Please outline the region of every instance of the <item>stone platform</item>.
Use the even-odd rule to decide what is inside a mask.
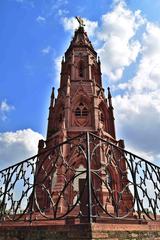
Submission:
[[[160,240],[160,222],[150,222],[147,224],[118,224],[105,223],[81,224],[67,225],[61,224],[46,221],[48,222],[28,224],[21,223],[0,224],[0,240],[105,240],[103,239],[110,240]]]

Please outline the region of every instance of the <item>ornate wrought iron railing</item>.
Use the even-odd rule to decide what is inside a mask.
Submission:
[[[0,171],[0,222],[13,221],[23,221],[52,220],[61,220],[76,219],[81,222],[88,222],[112,219],[135,219],[158,220],[160,211],[160,168],[157,166],[127,151],[115,144],[99,137],[91,133],[85,133],[73,138],[51,148],[42,148],[39,154],[19,163]]]

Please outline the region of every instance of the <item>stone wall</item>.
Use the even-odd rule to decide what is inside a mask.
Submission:
[[[92,240],[105,240],[103,239],[110,240],[160,240],[160,224],[155,226],[150,226],[122,224],[80,224],[78,225],[57,225],[35,226],[37,225],[31,226],[20,226],[16,225],[4,226],[0,225],[0,240]]]

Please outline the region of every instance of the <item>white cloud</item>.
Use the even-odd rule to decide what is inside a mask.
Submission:
[[[160,117],[160,36],[160,27],[148,21],[139,10],[133,11],[128,8],[125,1],[114,1],[113,10],[103,15],[98,29],[98,23],[96,22],[92,26],[91,34],[96,41],[99,49],[98,52],[101,58],[102,70],[103,74],[107,76],[113,88],[118,90],[121,89],[122,97],[118,92],[113,99],[115,111],[116,123],[116,128],[118,131],[118,137],[122,137],[125,139],[126,147],[152,162],[160,159],[159,141]],[[73,18],[63,18],[63,25],[65,30],[74,31],[78,26],[77,21]],[[123,83],[117,84],[117,80],[122,81],[122,77],[124,72],[130,65],[131,69],[133,64],[132,75],[133,76],[130,80]],[[90,33],[86,27],[85,28],[89,36]],[[136,69],[136,74],[133,73],[133,69]]]
[[[128,66],[132,67],[132,63],[136,63],[136,71],[135,76],[128,81],[119,84],[118,88],[120,88],[123,95],[117,94],[113,99],[116,121],[116,128],[118,131],[118,137],[122,137],[125,139],[126,147],[138,155],[151,161],[160,161],[159,139],[160,119],[160,40],[160,26],[154,24],[148,21],[144,18],[139,10],[134,12],[127,8],[124,1],[117,1],[112,11],[102,16],[102,23],[101,30],[97,33],[98,41],[103,44],[99,49],[99,53],[101,57],[102,69],[104,74],[108,76],[113,87],[118,90],[115,80],[121,80],[124,70],[126,70]],[[137,62],[137,56],[139,57]]]
[[[63,57],[59,56],[54,60],[53,65],[54,63],[54,68],[56,73],[55,86],[55,87],[57,90],[60,84],[60,78],[61,66],[62,58]]]
[[[68,0],[51,0],[46,4],[45,15],[48,17],[55,16],[53,17],[57,16],[61,16],[60,17],[65,15],[69,13],[68,8],[66,7],[68,3]]]
[[[47,47],[42,49],[41,51],[43,55],[47,55],[48,54],[52,51],[52,47],[51,46],[47,46]]]
[[[160,27],[148,22],[146,26],[145,34],[143,33],[141,58],[139,63],[137,72],[133,78],[126,83],[120,85],[120,88],[124,89],[124,95],[122,96],[119,95],[114,98],[114,102],[116,114],[117,118],[119,122],[118,127],[128,142],[128,144],[138,151],[143,152],[146,158],[149,159],[160,160],[159,140],[160,141],[158,128],[160,130]]]
[[[8,112],[11,108],[12,107],[8,105],[5,99],[3,102],[2,100],[0,107],[1,111],[5,111]]]
[[[114,98],[115,109],[117,117],[119,123],[118,127],[125,137],[130,145],[137,149],[144,152],[156,160],[160,160],[159,140],[160,141],[158,128],[160,130],[160,27],[152,23],[147,22],[146,29],[143,34],[142,45],[142,51],[140,60],[137,71],[134,77],[124,84],[120,84],[120,88],[124,89],[124,95],[122,96],[119,95]]]
[[[159,87],[155,90],[140,91],[139,86],[137,91],[132,89],[131,91],[125,91],[123,96],[118,95],[114,97],[114,104],[116,120],[116,127],[119,132],[119,136],[123,136],[127,145],[131,150],[135,150],[137,154],[140,154],[140,156],[149,160],[160,161],[160,154],[159,145],[160,139],[159,135],[160,123],[160,92]]]
[[[126,67],[130,66],[134,62],[136,61],[137,57],[141,50],[141,45],[139,40],[135,40],[136,35],[137,31],[146,21],[142,16],[140,10],[133,12],[127,8],[126,4],[122,1],[118,1],[114,6],[112,11],[107,13],[102,16],[101,23],[98,31],[98,22],[89,20],[84,18],[85,29],[89,36],[93,36],[93,41],[99,46],[98,53],[100,55],[102,64],[102,73],[107,76],[112,80],[120,80]],[[69,18],[65,17],[62,20],[65,31],[74,31],[79,25],[76,19],[73,17]]]
[[[113,0],[114,5],[115,4],[124,2],[123,3],[125,2],[122,0]]]
[[[45,23],[46,22],[46,18],[41,16],[38,16],[36,19],[37,22],[40,23]]]
[[[72,31],[72,32],[76,30],[74,29],[77,29],[79,25],[78,21],[74,18],[76,17],[72,17],[70,18],[64,17],[62,20],[62,21],[65,31]],[[93,36],[98,26],[98,22],[94,21],[91,21],[85,18],[83,18],[85,25],[85,29],[87,33],[89,36]]]
[[[68,0],[53,0],[52,9],[52,10],[56,10],[61,8],[62,7],[63,7],[68,4]]]
[[[129,66],[131,63],[135,62],[137,57],[140,52],[141,46],[139,40],[135,40],[136,33],[139,27],[145,23],[145,19],[141,16],[141,12],[138,10],[134,12],[128,9],[123,1],[117,2],[119,3],[115,5],[113,11],[109,12],[102,16],[102,22],[99,33],[97,33],[97,36],[100,41],[102,41],[102,44],[98,51],[101,58],[102,66],[102,70],[103,74],[107,75],[111,80],[119,80],[122,76],[125,68]]]
[[[43,136],[37,132],[34,131],[30,129],[25,129],[23,130],[19,130],[15,132],[8,132],[0,133],[0,157],[1,169],[7,167],[25,159],[37,154],[38,148],[38,141],[43,138]]]
[[[14,110],[14,106],[8,104],[6,99],[5,99],[1,101],[0,104],[0,118],[3,122],[4,121],[7,119],[7,113],[11,111],[12,110]]]
[[[160,87],[160,27],[148,22],[146,26],[146,30],[143,35],[142,46],[142,53],[139,66],[138,65],[138,70],[134,78],[130,80],[127,84],[121,84],[120,87],[123,88],[127,88],[133,91],[140,92],[153,91]]]
[[[61,16],[67,15],[69,12],[68,10],[64,9],[58,9],[58,15]]]
[[[140,157],[150,162],[155,163],[155,160],[160,160],[160,156],[153,154],[153,152],[151,151],[142,150],[141,148],[136,146],[134,148],[133,146],[128,144],[127,142],[126,144],[126,149],[133,153],[139,157]]]
[[[113,99],[114,103],[116,119],[116,126],[119,131],[119,135],[123,136],[127,145],[139,152],[145,152],[147,157],[148,154],[147,160],[151,155],[156,160],[158,155],[160,154],[159,147],[159,133],[158,129],[160,128],[160,89],[156,93],[144,94],[131,94],[127,93],[123,96],[118,95]]]

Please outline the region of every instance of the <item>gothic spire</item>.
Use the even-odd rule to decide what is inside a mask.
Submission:
[[[77,30],[75,30],[74,36],[67,51],[67,52],[73,48],[76,47],[87,47],[89,48],[96,53],[94,50],[94,49],[87,35],[87,34],[84,29],[85,24],[84,23],[83,19],[79,17],[76,17],[77,21],[78,19],[79,25],[79,26]]]
[[[112,107],[112,97],[109,86],[108,89],[108,95],[109,107]]]
[[[54,86],[52,89],[51,96],[50,107],[54,107],[55,96],[54,93]]]

